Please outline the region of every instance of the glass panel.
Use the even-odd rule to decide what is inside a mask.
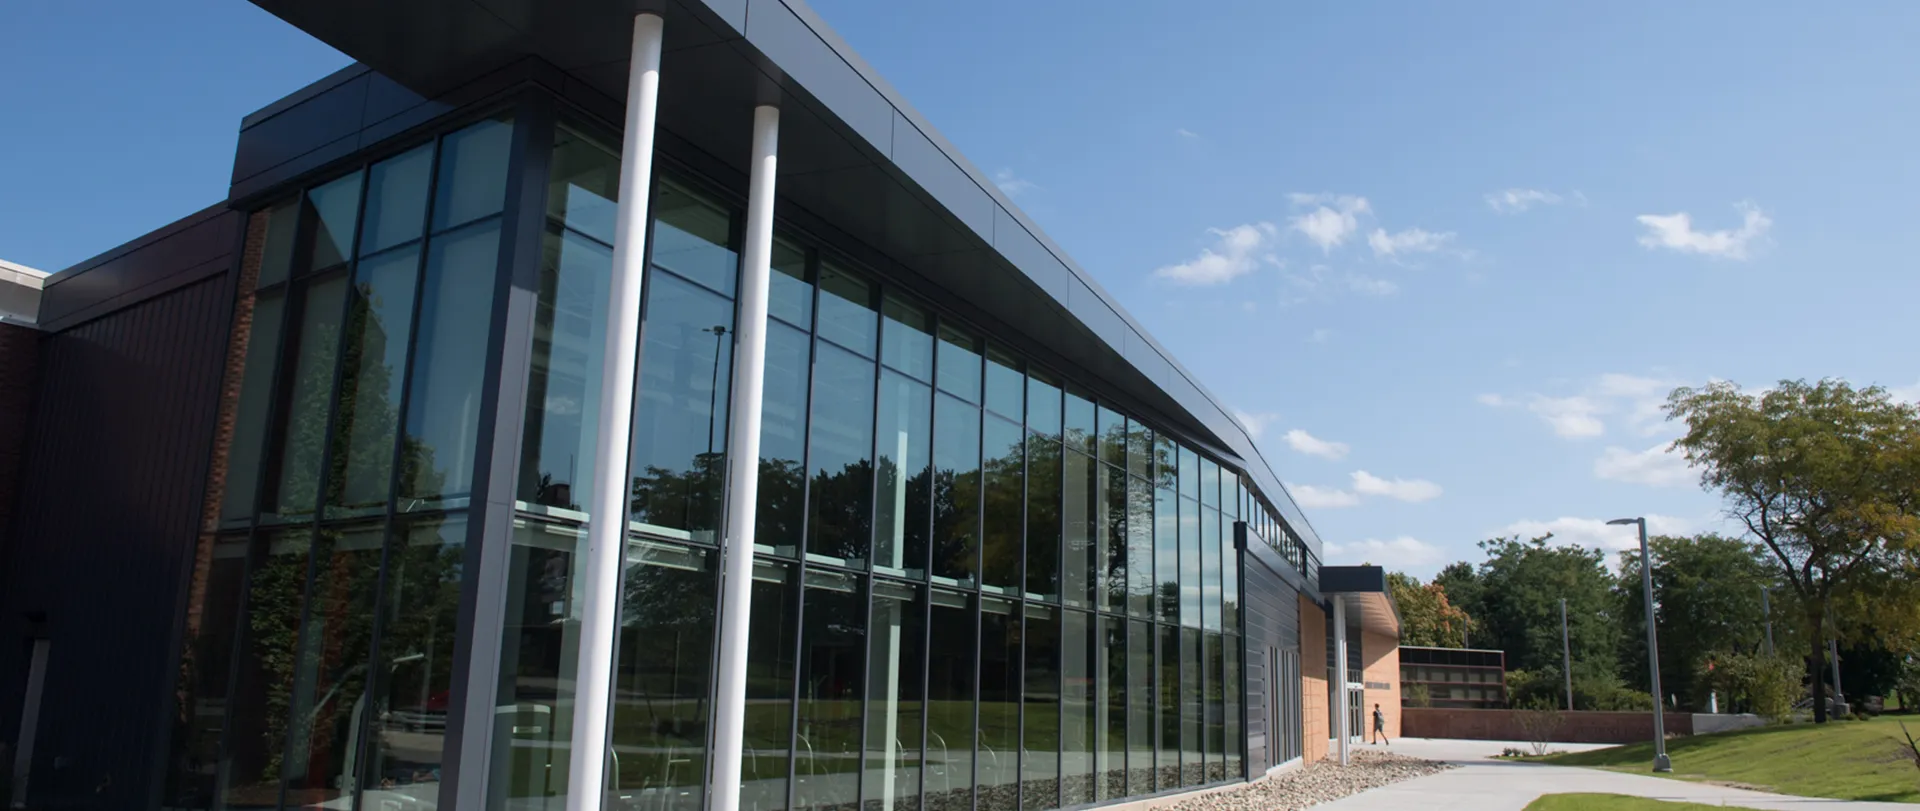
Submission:
[[[1242,700],[1245,694],[1241,665],[1242,641],[1238,636],[1227,635],[1223,643],[1224,700],[1223,707],[1224,725],[1223,734],[1226,746],[1224,758],[1224,778],[1229,779],[1242,779],[1246,776],[1244,769],[1246,737],[1242,730]],[[1277,738],[1270,733],[1269,742]]]
[[[1096,660],[1092,669],[1099,687],[1090,697],[1098,752],[1095,766],[1095,800],[1108,800],[1127,796],[1126,762],[1128,745],[1128,691],[1127,622],[1102,615],[1099,619],[1095,651]]]
[[[1182,445],[1178,452],[1178,459],[1179,471],[1178,477],[1180,494],[1184,499],[1199,499],[1200,479],[1199,457],[1194,451]]]
[[[1221,626],[1222,597],[1221,592],[1221,561],[1219,541],[1220,515],[1215,509],[1203,508],[1199,510],[1200,532],[1196,542],[1198,547],[1200,564],[1200,577],[1201,625],[1208,630],[1219,630]]]
[[[295,249],[295,241],[299,216],[302,209],[301,201],[296,198],[278,203],[268,210],[267,230],[264,239],[261,263],[256,283],[256,289],[286,281],[289,277]]]
[[[639,389],[634,418],[632,471],[633,491],[631,519],[658,533],[710,542],[720,522],[732,342],[733,302],[669,274],[655,274],[649,280],[647,315],[639,362]]]
[[[1134,617],[1150,618],[1154,615],[1155,569],[1155,494],[1145,480],[1128,476],[1125,483],[1126,497],[1127,612]]]
[[[979,706],[979,743],[976,767],[979,790],[976,807],[981,811],[1015,811],[1018,807],[1019,757],[1021,745],[1020,707],[1021,671],[1021,621],[1014,602],[983,596],[981,606]]]
[[[390,537],[379,650],[367,715],[373,722],[363,805],[374,810],[437,802],[447,735],[454,668],[453,652],[458,634],[459,598],[467,523],[463,515],[420,519]]]
[[[932,318],[921,308],[890,295],[883,300],[882,363],[922,381],[932,381],[933,352]]]
[[[444,137],[441,142],[433,221],[435,233],[500,212],[504,203],[512,124],[504,120],[490,120],[481,122]]]
[[[1234,526],[1223,519],[1221,526],[1220,545],[1220,562],[1222,614],[1220,618],[1221,626],[1230,633],[1238,633],[1240,629],[1240,595],[1239,574],[1240,556],[1234,540]]]
[[[730,297],[734,292],[737,275],[737,255],[732,248],[732,213],[728,210],[670,179],[660,179],[653,204],[655,223],[650,247],[651,263]]]
[[[1207,669],[1206,684],[1206,779],[1210,782],[1222,780],[1226,777],[1224,758],[1226,742],[1225,709],[1225,678],[1223,645],[1224,637],[1219,632],[1207,632],[1204,638],[1205,648],[1204,664]]]
[[[1202,665],[1201,632],[1193,629],[1185,629],[1180,632],[1181,710],[1181,780],[1183,785],[1197,785],[1204,782],[1203,750],[1204,692]]]
[[[287,805],[351,807],[356,784],[353,762],[358,735],[366,720],[366,687],[384,528],[378,525],[343,529],[321,527],[317,537],[312,583],[300,628],[300,653],[294,664],[294,688],[289,717],[292,725],[285,760]]]
[[[1023,723],[1021,763],[1021,811],[1046,810],[1060,807],[1060,770],[1061,628],[1057,609],[1028,603],[1025,607]]]
[[[1131,476],[1152,477],[1156,446],[1152,430],[1137,420],[1129,418],[1127,422],[1127,467]]]
[[[1126,418],[1122,415],[1103,404],[1097,410],[1097,426],[1098,456],[1101,461],[1124,468],[1127,464],[1127,443]]]
[[[1180,597],[1179,575],[1180,569],[1178,534],[1177,499],[1171,490],[1163,488],[1155,491],[1154,506],[1154,549],[1155,569],[1158,579],[1159,620],[1175,624],[1179,621]]]
[[[1102,571],[1096,597],[1105,611],[1126,612],[1130,585],[1128,569],[1129,537],[1127,532],[1128,498],[1128,477],[1118,468],[1100,465],[1099,479],[1094,497],[1098,509],[1093,528],[1097,536],[1097,548],[1093,561]]]
[[[979,508],[981,503],[980,432],[980,409],[942,392],[935,400],[933,515],[933,576],[955,582],[972,584],[978,575]]]
[[[1200,500],[1204,506],[1219,508],[1220,472],[1219,465],[1209,458],[1201,458],[1200,462],[1199,473]]]
[[[1203,583],[1200,550],[1200,523],[1199,510],[1196,502],[1183,498],[1179,502],[1178,541],[1179,545],[1180,623],[1188,628],[1199,628],[1202,624],[1201,610]]]
[[[1153,626],[1147,622],[1129,621],[1127,625],[1126,686],[1126,742],[1128,757],[1126,795],[1136,796],[1154,792],[1154,701],[1157,695],[1154,686],[1154,639]]]
[[[820,320],[816,331],[819,336],[870,358],[874,356],[877,327],[872,303],[873,289],[870,283],[823,260],[820,275]]]
[[[419,251],[416,245],[359,261],[349,295],[345,341],[335,415],[328,492],[328,517],[384,512],[390,490],[395,437],[406,370],[409,329],[412,320]]]
[[[810,425],[810,463],[812,467],[807,554],[854,567],[863,566],[871,538],[873,477],[874,363],[827,343],[816,344],[814,405]]]
[[[804,330],[811,329],[811,316],[814,294],[805,251],[796,244],[781,236],[776,236],[772,248],[768,312],[770,316]]]
[[[499,223],[496,219],[434,238],[431,243],[425,274],[409,394],[406,443],[403,448],[401,496],[427,501],[465,496],[470,492],[480,412],[496,266]]]
[[[1017,424],[989,415],[984,421],[983,433],[985,488],[985,515],[982,583],[988,588],[1015,589],[1021,584],[1021,548],[1025,475],[1023,453],[1024,441],[1023,432]]]
[[[610,282],[611,249],[570,230],[545,234],[539,295],[536,307],[517,498],[527,503],[586,513],[592,502],[592,477],[597,454],[598,407],[605,344],[606,304]]]
[[[799,724],[795,741],[796,809],[850,809],[858,800],[855,775],[859,769],[862,731],[862,678],[864,674],[866,601],[857,577],[814,569],[806,572],[800,669]]]
[[[422,236],[424,225],[430,172],[432,165],[432,146],[425,145],[376,164],[369,169],[366,209],[363,214],[360,253],[363,257]]]
[[[226,808],[271,808],[278,807],[294,672],[312,543],[312,529],[305,527],[256,534],[250,546],[252,569],[248,582],[232,699],[225,708],[228,725],[222,791]]]
[[[617,641],[610,737],[613,764],[609,781],[609,799],[639,795],[644,806],[671,811],[692,811],[703,807],[711,685],[709,669],[713,656],[718,554],[703,548],[630,540],[627,545],[622,587],[621,624]]]
[[[931,389],[886,368],[881,374],[876,447],[876,520],[873,544],[873,558],[875,569],[918,579],[925,577],[928,546],[931,471],[929,461],[931,435]]]
[[[1180,690],[1180,632],[1176,626],[1164,625],[1158,627],[1156,659],[1158,666],[1158,751],[1155,790],[1167,790],[1181,785],[1180,774],[1181,732],[1180,717],[1181,697]]]
[[[219,775],[221,737],[226,727],[234,721],[226,716],[226,709],[234,704],[228,681],[234,659],[234,642],[240,626],[240,602],[245,582],[248,544],[244,535],[200,540],[211,544],[210,555],[200,561],[193,574],[198,584],[188,611],[189,622],[178,671],[179,701],[171,718],[171,756],[167,770],[167,783],[161,802],[163,807],[179,809],[212,809]]]
[[[873,582],[872,614],[868,630],[868,705],[865,764],[861,786],[862,808],[886,811],[919,811],[922,717],[922,670],[926,605],[920,594],[920,587],[878,579]]]
[[[756,543],[760,550],[787,557],[796,555],[801,543],[805,517],[805,432],[811,340],[805,332],[774,321],[767,325],[758,487],[757,492]]]
[[[787,563],[756,561],[751,600],[751,628],[747,641],[747,711],[744,723],[741,808],[760,811],[779,811],[786,808],[788,756],[792,740],[793,684],[797,639],[795,567]]]
[[[1065,395],[1064,440],[1068,447],[1092,455],[1096,453],[1096,441],[1098,436],[1095,425],[1095,408],[1091,400],[1083,393],[1069,388]]]
[[[989,345],[986,354],[985,398],[984,403],[986,408],[1006,418],[1019,421],[1023,413],[1025,378],[1021,372],[1022,364],[1018,358],[994,345]]]
[[[495,704],[488,801],[488,810],[563,809],[569,786],[570,742],[580,627],[578,605],[585,584],[575,579],[577,567],[587,548],[584,528],[516,520],[509,554],[504,625],[501,637],[501,671]]]
[[[1098,463],[1086,455],[1071,452],[1064,454],[1066,470],[1063,480],[1062,521],[1064,532],[1064,555],[1061,570],[1063,596],[1068,606],[1097,607],[1101,596],[1098,590],[1104,570],[1103,527],[1096,521],[1104,515],[1100,495]]]
[[[277,480],[265,504],[280,516],[310,516],[316,507],[322,452],[337,358],[343,300],[348,284],[343,274],[312,284],[307,288],[295,347],[294,367],[283,407]]]
[[[1103,672],[1098,666],[1103,648],[1095,623],[1095,615],[1077,611],[1065,611],[1063,619],[1060,653],[1060,720],[1061,802],[1067,806],[1089,804],[1095,799],[1094,786],[1095,779],[1094,758],[1097,736],[1102,730],[1096,727],[1095,716],[1096,676]]]
[[[1062,453],[1058,442],[1032,435],[1028,440],[1026,511],[1025,590],[1028,598],[1056,601],[1060,598],[1059,562],[1061,557],[1062,526],[1061,518],[1062,478]]]
[[[547,215],[571,230],[610,246],[615,240],[620,162],[614,151],[565,126],[559,126],[556,132],[550,168],[546,207]]]
[[[1038,369],[1029,368],[1026,422],[1028,429],[1053,439],[1058,439],[1061,432],[1062,408],[1062,395],[1060,387],[1052,375]]]
[[[353,253],[353,242],[361,193],[362,174],[357,172],[309,190],[307,195],[304,216],[310,247],[305,270],[323,270],[344,263]]]
[[[1164,434],[1156,434],[1153,438],[1153,456],[1156,487],[1173,488],[1177,486],[1177,450],[1171,439]]]
[[[279,354],[285,302],[284,293],[272,292],[259,297],[254,306],[246,353],[244,372],[236,406],[234,427],[226,464],[221,516],[224,524],[252,519],[257,503],[261,457]]]
[[[980,400],[981,386],[981,359],[976,338],[952,326],[943,323],[939,329],[940,340],[938,347],[938,388],[968,402],[978,404]]]
[[[935,589],[932,594],[929,640],[938,641],[930,643],[927,704],[928,726],[926,741],[925,811],[972,811],[972,798],[977,625],[975,621],[973,598],[962,594]]]
[[[1223,493],[1229,501],[1224,506],[1224,512],[1231,520],[1228,524],[1242,519],[1245,514],[1246,491],[1243,483],[1232,472],[1222,470],[1226,478],[1223,481]]]

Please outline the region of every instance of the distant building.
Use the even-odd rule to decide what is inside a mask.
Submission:
[[[1438,708],[1465,709],[1497,709],[1506,707],[1504,651],[1494,650],[1400,646],[1399,651],[1402,704],[1410,704],[1415,689],[1426,687],[1430,707]]]

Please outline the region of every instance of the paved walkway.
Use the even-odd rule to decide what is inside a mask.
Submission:
[[[1541,795],[1557,793],[1606,793],[1771,811],[1917,811],[1916,805],[1794,797],[1663,778],[1591,769],[1487,760],[1507,746],[1525,748],[1524,743],[1411,739],[1392,742],[1391,752],[1459,763],[1461,768],[1376,789],[1319,806],[1314,811],[1403,811],[1407,808],[1470,811],[1520,811]],[[1566,751],[1601,748],[1595,745],[1555,744],[1553,750]]]

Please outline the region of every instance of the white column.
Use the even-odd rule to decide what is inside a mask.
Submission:
[[[591,512],[584,565],[578,568],[583,587],[578,612],[580,627],[566,810],[597,811],[603,806],[614,646],[627,518],[627,477],[644,263],[663,28],[662,17],[642,13],[634,18],[628,93],[606,329],[597,424]]]
[[[1350,737],[1352,732],[1349,728],[1350,719],[1347,658],[1346,609],[1343,597],[1336,594],[1333,598],[1333,617],[1335,648],[1335,694],[1338,705],[1334,708],[1335,730],[1339,763],[1344,766],[1350,764]]]
[[[775,106],[758,106],[754,111],[749,195],[737,326],[727,449],[728,481],[724,543],[724,582],[720,617],[718,670],[715,685],[715,718],[708,804],[710,811],[737,811],[739,804],[746,688],[746,664],[750,614],[765,355],[777,155],[779,111]]]

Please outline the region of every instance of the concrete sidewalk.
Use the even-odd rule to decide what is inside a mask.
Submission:
[[[1507,746],[1526,748],[1523,743],[1410,739],[1392,743],[1391,752],[1461,764],[1457,769],[1376,789],[1313,808],[1317,811],[1403,811],[1407,809],[1457,809],[1461,811],[1520,811],[1541,795],[1563,793],[1607,793],[1724,806],[1783,811],[1920,811],[1920,806],[1897,803],[1856,802],[1780,795],[1670,779],[1592,769],[1488,760]],[[1572,751],[1604,747],[1578,744],[1554,744],[1553,751]]]

